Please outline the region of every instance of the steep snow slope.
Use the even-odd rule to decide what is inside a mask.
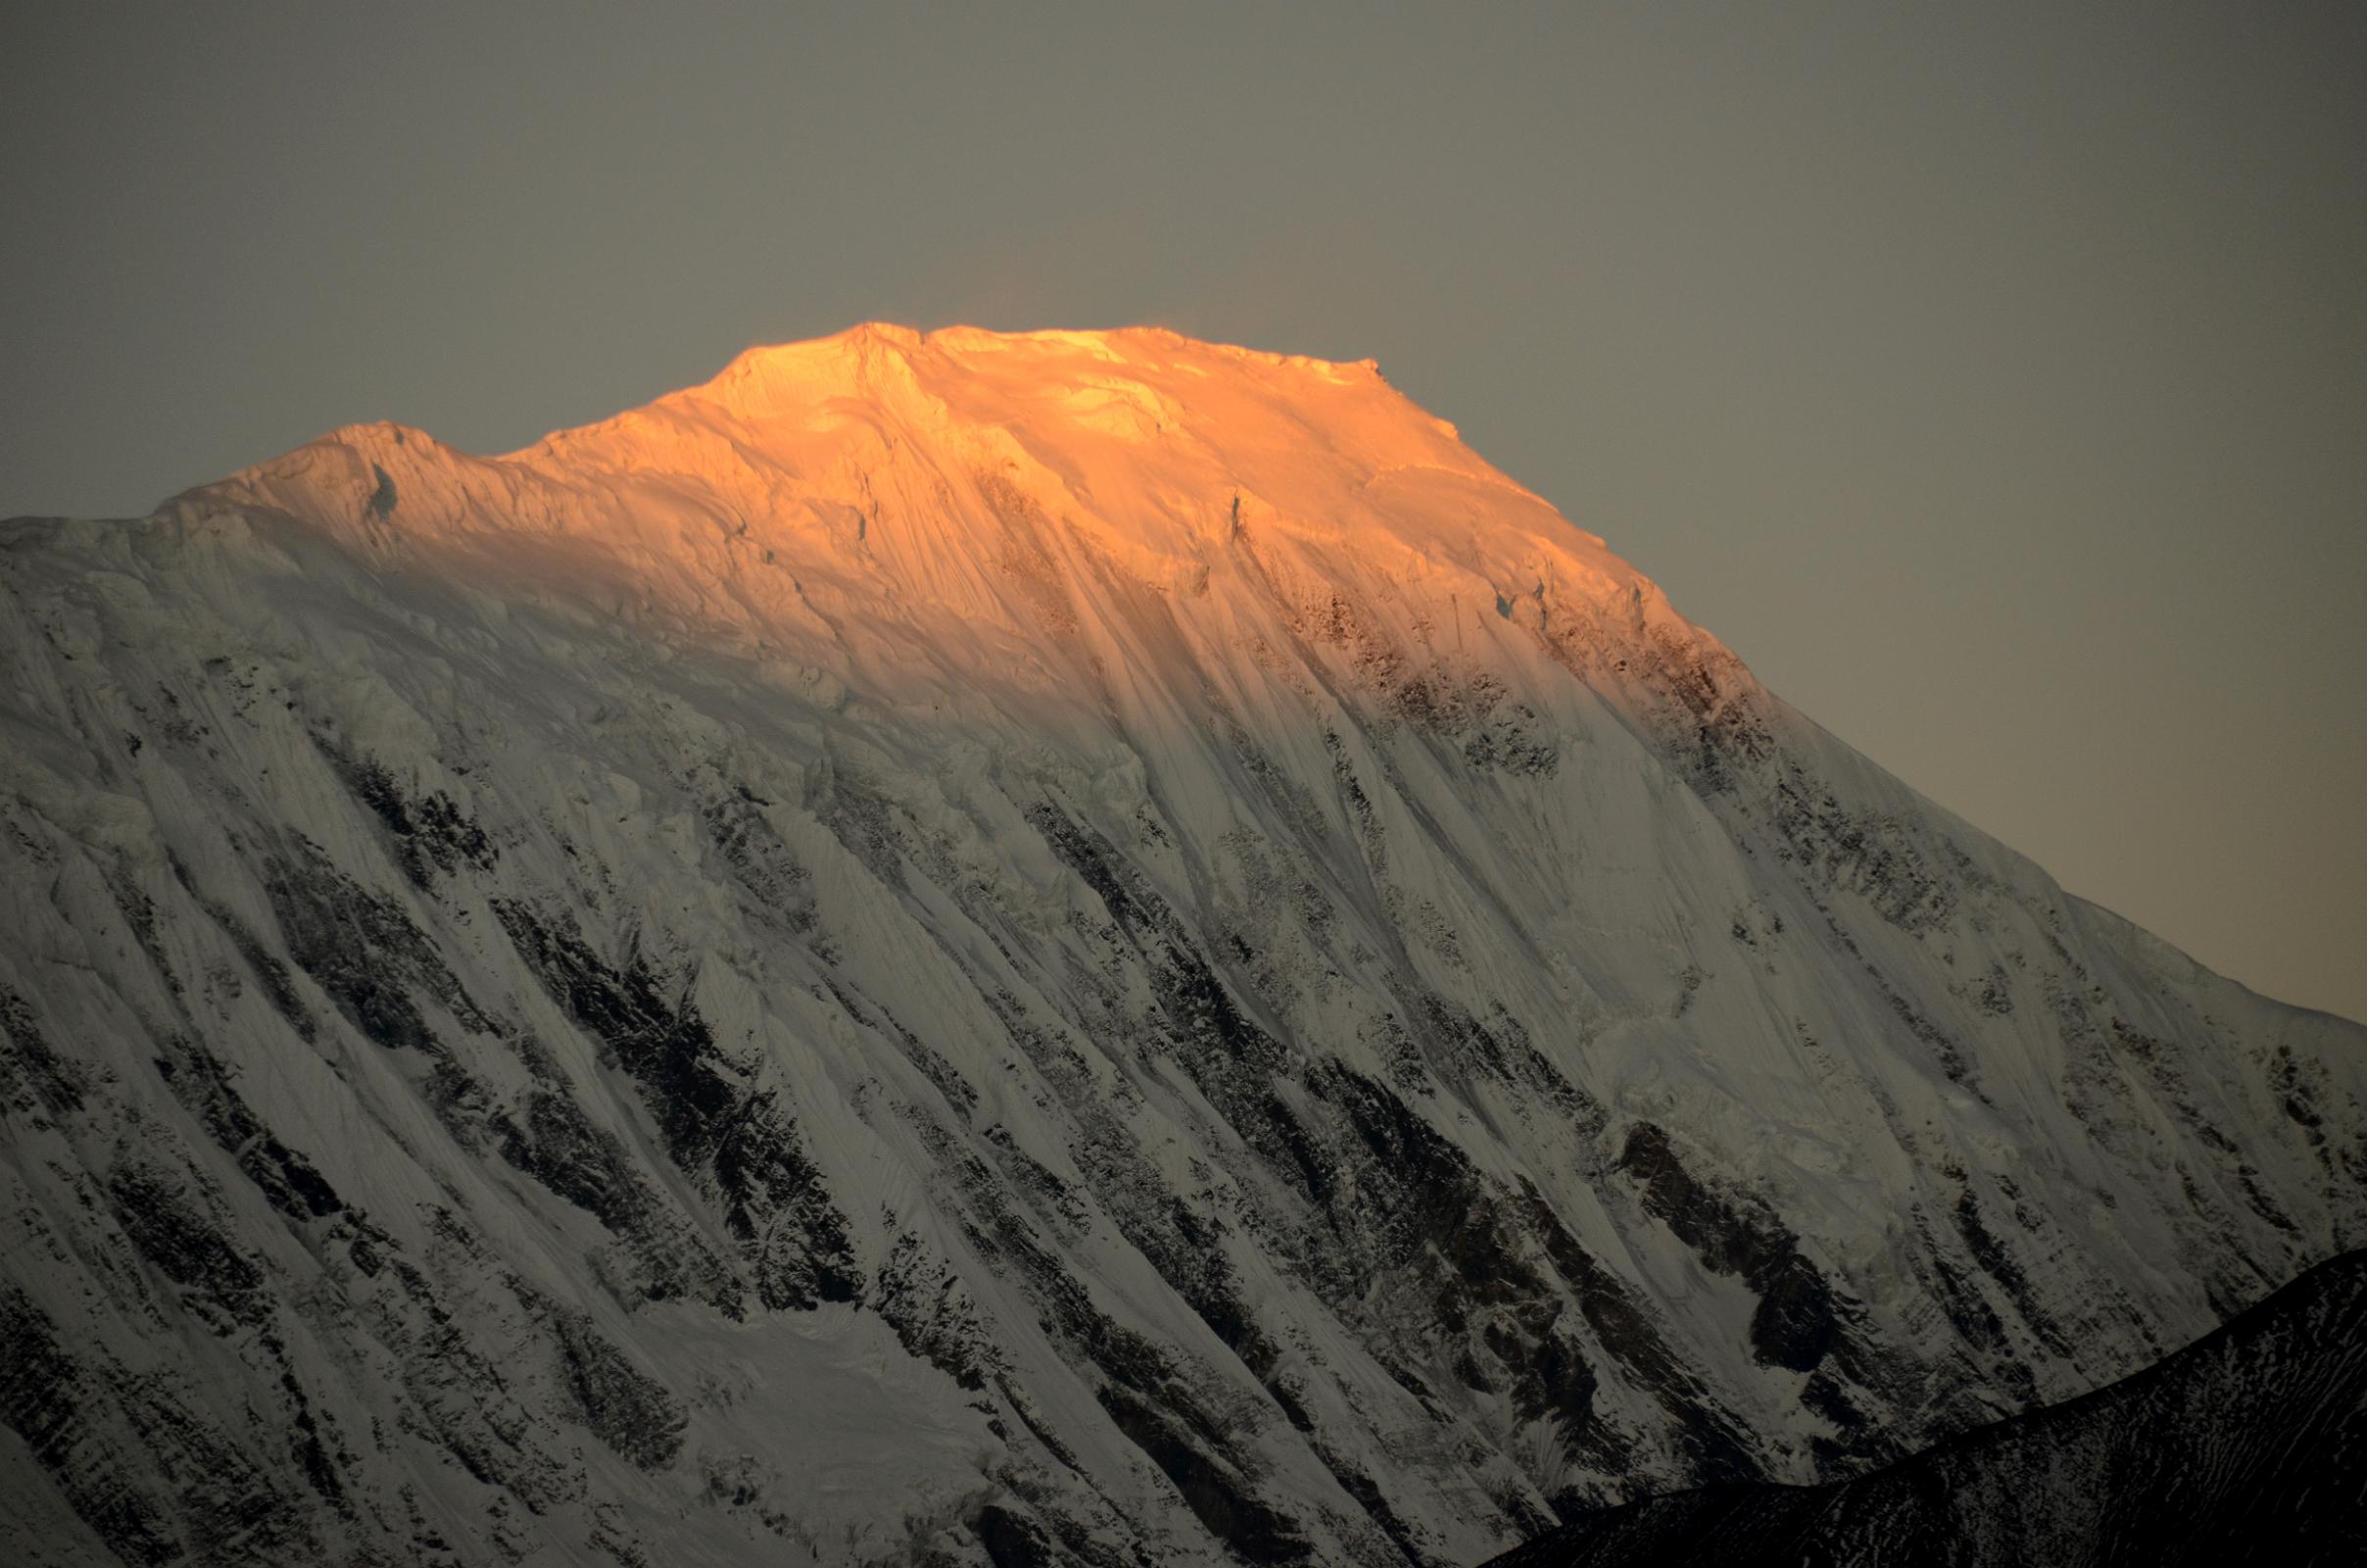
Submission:
[[[388,425],[350,428],[130,521],[8,524],[0,604],[0,1030],[8,1199],[0,1241],[2,1550],[35,1561],[822,1562],[1470,1562],[1551,1526],[1556,1510],[1713,1480],[1814,1480],[2131,1372],[2367,1234],[2367,1042],[2358,1026],[2258,999],[2089,905],[1795,715],[1630,568],[1361,367],[1276,358],[1148,331],[1013,335],[877,327],[744,356],[710,384],[494,461]]]
[[[1808,1489],[1742,1484],[1657,1497],[1590,1515],[1490,1564],[1490,1568],[1711,1568],[1900,1563],[2005,1568],[2034,1563],[2345,1568],[2367,1558],[2367,1252],[2353,1252],[2314,1269],[2198,1344],[2096,1394],[1995,1423],[1874,1474]]]

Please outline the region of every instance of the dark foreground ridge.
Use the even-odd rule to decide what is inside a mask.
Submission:
[[[2217,1331],[2143,1372],[2088,1396],[1984,1427],[1875,1473],[1811,1489],[1741,1484],[1682,1492],[1593,1513],[1494,1560],[1486,1568],[1682,1568],[1686,1565],[2021,1564],[2330,1564],[2367,1561],[2367,1251],[2351,1251],[2319,1266]]]

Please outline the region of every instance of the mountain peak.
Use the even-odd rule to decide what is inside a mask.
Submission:
[[[1371,360],[1345,363],[1200,341],[1159,326],[999,332],[962,324],[927,331],[875,320],[818,339],[746,349],[709,380],[499,458],[472,458],[398,425],[352,425],[198,494],[236,503],[253,501],[376,550],[480,555],[492,539],[544,539],[537,569],[562,580],[586,562],[672,585],[683,609],[739,619],[751,562],[809,581],[853,571],[883,574],[914,599],[966,614],[984,610],[1012,554],[1053,559],[1164,587],[1220,579],[1245,528],[1289,547],[1308,580],[1375,573],[1465,607],[1533,598],[1547,581],[1587,598],[1655,597],[1631,568],[1463,444],[1455,428],[1390,386]]]
[[[681,395],[701,401],[760,413],[776,412],[783,400],[868,395],[924,380],[971,380],[983,376],[1012,388],[1043,392],[1080,385],[1106,387],[1114,378],[1145,385],[1180,373],[1204,380],[1250,375],[1275,379],[1301,379],[1300,392],[1321,387],[1385,386],[1375,361],[1338,362],[1197,340],[1164,327],[1140,325],[1102,329],[1054,328],[1008,332],[959,324],[925,331],[894,322],[867,321],[822,338],[750,348],[734,358],[714,379]]]

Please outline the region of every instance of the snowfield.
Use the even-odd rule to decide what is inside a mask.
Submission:
[[[2089,904],[1797,715],[1633,570],[1361,366],[1274,357],[1148,330],[1012,335],[876,327],[743,356],[711,383],[494,460],[390,425],[352,427],[129,520],[0,525],[0,1557],[26,1563],[1471,1563],[1553,1527],[1559,1511],[1704,1482],[1825,1480],[2132,1373],[2367,1237],[2367,1030],[2259,998]]]

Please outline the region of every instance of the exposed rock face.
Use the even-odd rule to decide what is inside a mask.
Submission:
[[[2318,1267],[2200,1342],[2103,1391],[1985,1426],[1872,1475],[1807,1488],[1741,1484],[1656,1497],[1585,1516],[1493,1562],[1489,1568],[1744,1568],[1760,1565],[1914,1563],[1983,1568],[2033,1563],[2264,1565],[2334,1568],[2367,1559],[2367,1252],[2355,1251]]]
[[[711,385],[493,461],[389,426],[351,429],[125,523],[15,522],[0,534],[0,1383],[1,1557],[37,1562],[1474,1562],[1575,1510],[1704,1482],[1817,1481],[2132,1372],[2367,1235],[2367,1043],[2357,1026],[2258,999],[2088,905],[1796,716],[1637,575],[1361,368],[1268,358],[1151,332],[1018,337],[876,329],[746,357]]]

